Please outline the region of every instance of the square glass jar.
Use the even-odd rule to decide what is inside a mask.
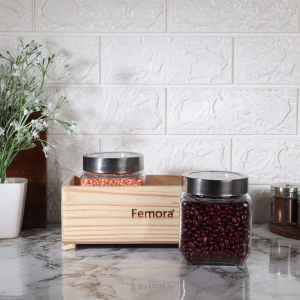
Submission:
[[[203,264],[234,265],[242,265],[251,253],[252,207],[251,199],[247,192],[248,186],[248,176],[240,173],[216,171],[202,171],[200,172],[183,173],[183,191],[180,202],[180,227],[179,250],[186,264],[192,265]]]

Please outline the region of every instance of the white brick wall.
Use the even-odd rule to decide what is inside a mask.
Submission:
[[[71,77],[52,88],[48,93],[49,98],[55,99],[63,87],[70,101],[61,114],[77,122],[78,126],[75,138],[71,137],[55,124],[48,130],[49,140],[57,146],[48,158],[48,220],[57,223],[60,219],[60,185],[68,174],[81,173],[82,153],[99,151],[132,150],[145,153],[146,174],[180,174],[185,171],[206,169],[233,170],[247,173],[250,178],[250,193],[253,199],[253,222],[265,222],[269,220],[270,183],[281,181],[300,182],[300,147],[298,98],[300,81],[300,41],[299,0],[276,1],[272,0],[220,0],[210,1],[188,0],[115,0],[84,1],[65,0],[0,0],[0,52],[15,48],[15,38],[21,35],[42,45],[49,54],[56,53],[59,61],[70,65]]]

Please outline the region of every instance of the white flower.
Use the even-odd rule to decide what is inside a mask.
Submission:
[[[39,63],[40,63],[41,58],[39,57],[41,56],[36,56],[35,60],[34,58],[34,63],[35,65]]]
[[[4,136],[5,131],[4,128],[0,127],[0,136]]]
[[[20,68],[17,64],[13,64],[12,69],[12,76],[17,77],[15,76],[20,76]]]
[[[51,149],[51,147],[49,146],[44,146],[42,151],[45,153],[45,157],[48,157],[47,154]]]
[[[28,110],[25,108],[24,111],[24,115],[30,114],[32,111]]]
[[[43,120],[42,123],[45,128],[49,127],[48,126],[48,122]]]
[[[64,91],[65,90],[61,90],[60,94],[62,98],[63,97],[66,97],[66,95]]]
[[[25,49],[21,49],[23,50],[20,50],[18,54],[22,57],[26,56],[27,52],[27,50]]]
[[[67,71],[66,76],[70,76],[70,71]]]
[[[16,138],[19,142],[23,137],[22,132],[21,134],[19,131],[16,135]]]
[[[24,37],[18,37],[16,41],[17,43],[17,44],[21,45],[22,43],[22,39],[23,41]]]
[[[28,96],[29,95],[29,91],[25,90],[24,93],[24,94]]]
[[[39,138],[39,134],[35,131],[33,131],[32,134],[32,138],[35,139]]]
[[[5,147],[5,142],[4,137],[1,137],[0,140],[0,147],[3,146],[1,147]]]
[[[76,128],[76,124],[74,122],[69,128],[72,133]]]
[[[37,104],[41,101],[37,98],[34,102],[36,103],[34,104]]]
[[[15,127],[15,131],[16,129],[17,131],[19,124],[16,120],[13,120],[10,124],[10,126],[14,126]]]
[[[36,122],[34,126],[36,129],[36,130],[40,131],[44,129],[43,123],[41,122]]]
[[[54,104],[50,102],[50,104],[49,102],[47,106],[48,112],[52,112],[54,109]]]
[[[12,72],[11,75],[14,77],[20,76],[19,70],[16,70]]]

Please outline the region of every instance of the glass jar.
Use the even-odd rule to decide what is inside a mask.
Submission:
[[[183,191],[180,202],[180,227],[179,250],[186,264],[193,265],[199,264],[242,265],[251,253],[252,205],[251,199],[248,193],[248,176],[244,174],[222,171],[200,171],[198,172],[190,172],[182,174],[182,189]]]
[[[276,183],[271,185],[271,216],[270,221],[273,223],[283,225],[297,225],[297,191],[300,186],[299,184],[281,183]]]
[[[144,158],[143,154],[131,152],[99,152],[101,153],[85,154],[83,157],[83,169],[84,171],[80,179],[81,186],[141,186],[145,184],[145,176],[143,172],[144,168]]]
[[[297,227],[300,228],[300,189],[298,190],[297,191],[297,196],[298,200],[297,207]]]

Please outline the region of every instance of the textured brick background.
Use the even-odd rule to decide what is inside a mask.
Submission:
[[[49,130],[49,140],[57,146],[48,157],[48,222],[60,222],[60,186],[67,175],[81,172],[83,154],[88,152],[126,150],[139,151],[145,153],[146,174],[180,174],[185,171],[209,169],[242,171],[250,176],[250,191],[253,201],[253,222],[267,222],[269,218],[270,184],[279,181],[300,182],[300,148],[298,100],[300,77],[300,53],[299,0],[293,0],[125,0],[0,0],[0,52],[16,47],[15,38],[24,35],[28,41],[34,39],[43,46],[48,54],[56,53],[60,62],[69,63],[71,76],[68,80],[56,85],[49,91],[48,96],[56,98],[62,87],[71,101],[61,114],[78,123],[75,137],[69,137],[60,127],[52,126]]]

